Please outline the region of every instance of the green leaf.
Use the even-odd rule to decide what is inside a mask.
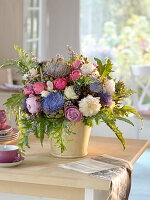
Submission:
[[[94,126],[94,122],[93,118],[88,117],[84,117],[83,122],[85,125],[92,127]]]
[[[114,123],[105,123],[110,127],[111,131],[112,129],[113,131],[116,135],[118,139],[119,139],[122,144],[124,149],[125,149],[126,145],[125,138],[124,140],[123,134]]]
[[[102,67],[103,65],[101,60],[95,57],[94,59],[97,63],[99,67]]]
[[[115,84],[115,93],[113,97],[113,100],[117,103],[124,99],[125,98],[126,98],[133,94],[134,93],[135,93],[133,90],[129,89],[127,89],[124,83],[125,82],[119,81]]]
[[[101,61],[102,60],[100,60],[96,58],[94,59],[96,60],[99,67],[98,68],[99,73],[102,78],[109,78],[110,80],[111,76],[110,78],[110,73],[113,72],[112,67],[113,65],[109,59],[106,59],[106,62],[103,66]]]
[[[130,125],[134,126],[134,123],[129,120],[129,119],[121,117],[117,117],[118,120],[121,120],[125,122],[130,124]]]
[[[10,59],[6,60],[6,62],[0,66],[3,67],[12,66],[17,68],[18,69],[18,73],[22,74],[23,75],[29,71],[29,70],[33,68],[36,69],[40,67],[36,64],[36,63],[30,56],[29,54],[24,51],[20,47],[15,45],[14,47],[17,52],[18,50],[19,58],[20,59],[16,60]]]
[[[142,120],[144,119],[135,111],[137,110],[129,106],[124,106],[121,108],[127,112],[133,113],[136,117]]]

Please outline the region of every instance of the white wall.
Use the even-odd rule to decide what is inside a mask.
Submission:
[[[42,0],[43,4],[42,13],[43,18],[42,25],[42,40],[41,45],[41,59],[46,59],[54,57],[59,53],[65,55],[63,56],[67,56],[67,49],[66,45],[68,45],[72,46],[75,51],[79,52],[79,11],[80,13],[79,4],[79,0]]]
[[[23,8],[22,3],[23,5],[23,0],[0,0],[0,63],[4,62],[4,59],[9,58],[15,58],[17,55],[16,51],[14,50],[14,46],[15,44],[21,46],[22,48],[23,40]],[[4,74],[1,70],[0,73],[0,77],[2,83],[2,78]],[[16,75],[15,71],[13,70],[14,79],[17,79],[18,77]]]

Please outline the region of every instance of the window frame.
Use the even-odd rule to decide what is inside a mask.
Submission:
[[[28,6],[28,0],[24,0],[26,1],[23,1],[23,12],[24,10],[23,19],[23,25],[24,23],[23,27],[24,31],[23,29],[23,47],[27,52],[28,48],[28,43],[31,43],[38,42],[38,46],[37,55],[35,56],[40,57],[41,55],[41,29],[42,13],[42,0],[38,0],[39,2],[39,6],[37,7],[32,7]],[[27,22],[29,10],[31,12],[37,11],[39,12],[39,16],[38,19],[39,17],[38,26],[39,24],[38,31],[38,37],[34,38],[33,37],[28,38],[27,31]],[[33,52],[28,52],[31,53]]]

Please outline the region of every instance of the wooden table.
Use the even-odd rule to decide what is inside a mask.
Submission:
[[[31,149],[28,148],[26,158],[23,164],[17,167],[11,168],[0,168],[0,192],[10,193],[17,194],[22,194],[54,198],[69,200],[94,200],[98,199],[97,196],[101,195],[105,196],[110,186],[110,182],[93,177],[73,171],[64,169],[58,167],[58,164],[63,163],[69,162],[76,159],[69,159],[55,158],[49,155],[49,146],[48,142],[44,142],[44,146],[42,149],[38,141],[36,141],[31,145]],[[126,150],[124,151],[119,141],[115,138],[98,137],[94,136],[90,140],[88,157],[97,156],[102,154],[106,154],[117,157],[125,159],[129,161],[133,164],[139,157],[144,151],[147,147],[149,141],[143,140],[126,139],[127,145]],[[103,196],[102,200],[106,199]]]

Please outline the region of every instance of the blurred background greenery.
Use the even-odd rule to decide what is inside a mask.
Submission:
[[[102,59],[103,60],[106,56],[113,60],[115,67],[119,74],[122,79],[127,82],[130,78],[130,65],[150,64],[150,11],[149,13],[150,1],[148,0],[106,0],[81,0],[81,5],[80,38],[81,52],[86,55],[93,59],[94,56]]]

